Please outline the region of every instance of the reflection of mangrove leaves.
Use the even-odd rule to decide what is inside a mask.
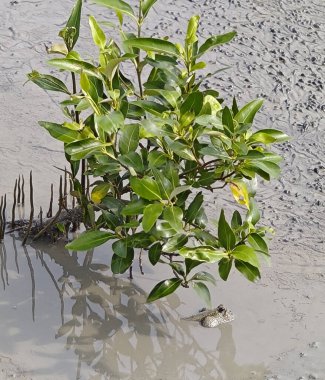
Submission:
[[[65,335],[67,335],[76,327],[78,327],[82,324],[76,320],[74,319],[70,321],[61,326],[55,336],[56,338],[56,339],[61,337]]]

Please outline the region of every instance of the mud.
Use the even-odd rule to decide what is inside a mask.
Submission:
[[[127,279],[110,278],[104,266],[109,264],[109,247],[95,252],[90,265],[83,254],[71,255],[56,247],[28,247],[27,253],[16,242],[17,252],[13,248],[14,239],[9,236],[1,249],[1,280],[4,290],[0,298],[0,353],[10,361],[11,370],[23,368],[32,379],[141,379],[273,379],[325,379],[325,328],[323,323],[325,310],[325,248],[323,232],[325,227],[324,93],[325,3],[321,0],[222,1],[218,0],[157,1],[153,13],[154,17],[147,25],[148,32],[161,36],[173,34],[176,41],[182,39],[188,18],[194,13],[202,15],[201,37],[236,29],[239,35],[232,44],[224,46],[208,56],[211,71],[227,64],[233,66],[209,81],[218,87],[228,103],[235,94],[241,104],[257,97],[265,98],[264,106],[257,119],[256,127],[280,128],[292,137],[291,141],[276,148],[284,157],[282,178],[269,184],[259,184],[263,192],[259,200],[265,220],[275,228],[277,234],[271,242],[272,268],[264,268],[262,282],[251,284],[234,274],[226,284],[219,282],[214,292],[214,304],[223,303],[235,313],[236,321],[212,330],[180,321],[180,317],[193,314],[203,306],[190,292],[182,292],[154,305],[144,305],[145,294],[160,276],[145,268],[146,276],[136,275],[134,288]],[[10,193],[19,172],[27,178],[30,168],[34,171],[36,198],[46,209],[50,183],[58,180],[59,172],[53,166],[64,167],[62,147],[37,126],[37,120],[61,120],[56,96],[46,94],[31,84],[23,85],[30,70],[46,71],[44,46],[56,41],[58,29],[62,26],[73,1],[1,0],[0,5],[0,105],[1,118],[0,151],[0,193]],[[92,51],[87,23],[83,24],[80,46],[85,58]],[[211,197],[209,210],[212,216],[226,198],[221,192]],[[95,14],[100,19],[112,19],[106,10],[101,13],[86,1],[86,14]],[[64,285],[67,289],[62,297],[59,291]]]

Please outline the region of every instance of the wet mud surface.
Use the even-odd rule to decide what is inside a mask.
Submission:
[[[241,104],[261,96],[266,100],[256,122],[256,128],[280,128],[292,137],[291,141],[276,148],[284,157],[281,180],[259,185],[263,190],[259,200],[265,220],[277,230],[271,243],[272,267],[264,270],[262,281],[258,284],[247,284],[241,277],[233,276],[227,284],[219,282],[214,294],[215,304],[223,303],[235,313],[236,321],[212,330],[180,320],[181,316],[193,314],[203,305],[188,292],[182,292],[154,305],[144,305],[145,295],[158,277],[147,269],[145,278],[136,275],[136,288],[126,279],[112,279],[103,265],[109,264],[109,249],[96,251],[92,259],[82,254],[72,257],[58,247],[28,247],[27,254],[13,238],[8,236],[1,250],[2,291],[0,298],[0,354],[12,360],[9,370],[23,368],[32,379],[141,379],[222,379],[237,380],[259,379],[295,380],[325,379],[325,329],[324,325],[325,303],[325,246],[324,241],[325,219],[325,161],[324,157],[325,127],[324,123],[325,3],[321,0],[267,1],[169,0],[157,2],[153,12],[154,19],[147,23],[148,33],[161,36],[173,35],[174,40],[181,40],[189,17],[193,14],[201,15],[201,37],[236,29],[239,35],[234,42],[219,49],[208,56],[211,71],[229,64],[231,68],[210,79],[229,103],[235,94]],[[27,179],[29,170],[33,168],[36,184],[36,197],[43,206],[47,203],[49,185],[60,175],[54,166],[64,166],[61,147],[36,125],[38,120],[61,120],[55,96],[46,94],[31,84],[22,85],[31,69],[47,72],[44,46],[56,41],[58,30],[63,26],[73,1],[1,0],[0,5],[0,155],[0,194],[12,192],[15,178],[22,172]],[[91,53],[89,28],[85,19],[79,46],[85,58]],[[227,198],[220,192],[211,196],[209,209],[212,216]],[[113,20],[106,10],[100,14],[97,8],[85,2],[86,14],[95,14],[100,19]],[[1,371],[5,366],[0,362],[0,379],[6,379]]]

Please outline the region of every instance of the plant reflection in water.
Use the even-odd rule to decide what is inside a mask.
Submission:
[[[8,251],[14,255],[14,270],[19,273],[24,265],[19,261],[25,258],[30,278],[32,319],[36,321],[43,305],[36,305],[35,290],[36,292],[35,274],[44,270],[57,292],[60,307],[61,327],[57,330],[55,338],[59,341],[65,341],[65,348],[74,352],[77,357],[76,379],[165,379],[233,379],[239,374],[244,378],[255,372],[257,379],[267,373],[263,364],[241,365],[236,363],[236,348],[232,333],[232,324],[227,324],[214,329],[204,329],[196,323],[181,321],[177,309],[180,305],[180,300],[177,295],[173,295],[154,305],[145,303],[146,293],[135,281],[111,276],[105,263],[97,262],[99,252],[90,251],[86,253],[68,252],[60,244],[52,245],[37,243],[37,245],[21,247],[21,240],[13,235],[6,237],[4,244],[0,244],[1,280],[4,290],[9,284],[7,265]],[[212,339],[217,343],[207,344],[206,338]]]

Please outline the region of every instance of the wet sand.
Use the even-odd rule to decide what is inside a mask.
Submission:
[[[147,24],[148,32],[161,36],[173,34],[175,40],[182,40],[188,18],[194,13],[202,16],[201,37],[236,29],[238,33],[236,40],[208,56],[211,71],[227,64],[233,67],[211,80],[229,103],[234,94],[243,103],[260,96],[266,101],[257,119],[256,127],[281,129],[293,138],[276,149],[284,156],[282,179],[261,186],[264,193],[259,198],[265,220],[275,228],[276,234],[271,243],[272,267],[265,267],[259,284],[249,284],[235,273],[226,284],[219,281],[213,293],[214,304],[223,303],[233,310],[237,318],[233,323],[211,330],[180,320],[180,316],[189,315],[203,306],[192,292],[184,290],[154,305],[144,305],[145,294],[163,274],[152,273],[150,267],[145,267],[146,277],[136,273],[133,287],[125,276],[120,279],[111,278],[103,265],[109,264],[109,247],[96,250],[92,258],[82,253],[71,257],[59,247],[27,247],[27,255],[17,240],[15,254],[13,237],[8,236],[1,251],[2,292],[0,298],[0,379],[10,377],[45,380],[52,379],[185,379],[270,380],[325,379],[325,291],[324,231],[325,227],[324,90],[325,5],[323,1],[230,1],[169,0],[157,2],[153,13],[155,18]],[[61,144],[52,140],[37,124],[38,120],[61,120],[55,96],[46,94],[31,84],[24,85],[26,73],[34,69],[46,72],[44,46],[54,42],[73,1],[2,0],[0,4],[0,101],[1,122],[0,131],[0,194],[12,192],[15,178],[22,172],[27,178],[30,168],[34,171],[36,199],[46,208],[50,183],[57,180],[59,173],[53,166],[64,166]],[[212,217],[228,196],[218,193],[210,198],[209,210]],[[80,44],[85,57],[89,51],[90,33],[85,19]],[[87,4],[85,13],[98,15],[98,8]]]

